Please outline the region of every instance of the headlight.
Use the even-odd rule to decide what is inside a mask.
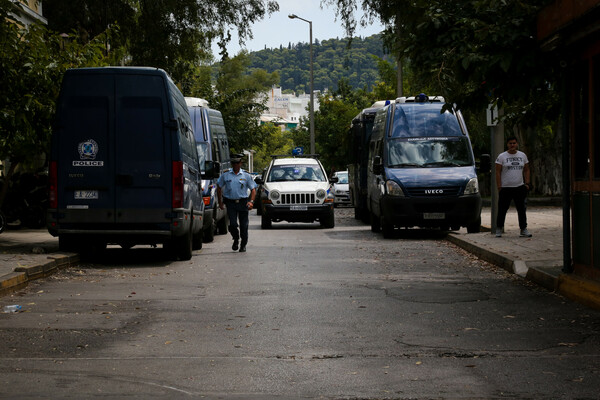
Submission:
[[[479,193],[478,179],[475,177],[471,179],[470,179],[465,188],[464,194],[466,195],[475,194]]]
[[[317,198],[322,200],[323,199],[327,196],[327,192],[323,189],[318,189],[316,193]]]
[[[386,190],[388,195],[404,197],[404,194],[401,187],[400,188],[399,184],[392,180],[387,180],[385,186],[386,184]]]
[[[277,201],[280,197],[280,193],[276,190],[272,190],[269,194],[270,199],[273,201]]]

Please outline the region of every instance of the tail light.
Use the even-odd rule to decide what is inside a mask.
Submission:
[[[57,171],[57,161],[51,161],[49,168],[49,186],[48,188],[49,208],[54,209],[58,209],[58,204]]]
[[[209,206],[211,201],[211,197],[209,196],[205,196],[204,198],[203,196],[203,201],[205,205],[205,206]]]
[[[173,161],[172,166],[172,208],[183,208],[184,187],[183,161]]]

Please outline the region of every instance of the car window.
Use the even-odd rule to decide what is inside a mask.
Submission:
[[[301,181],[314,181],[321,182],[326,180],[323,172],[318,165],[280,165],[272,167],[268,177],[267,182]]]
[[[343,184],[347,184],[348,182],[348,173],[339,173],[336,175],[338,178],[338,183]]]

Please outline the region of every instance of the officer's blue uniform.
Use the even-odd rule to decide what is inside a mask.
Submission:
[[[249,193],[257,186],[251,175],[242,169],[236,174],[232,169],[222,174],[216,183],[222,190],[224,204],[226,205],[229,222],[229,229],[235,244],[241,237],[241,248],[245,249],[248,239],[249,210],[248,209]],[[239,219],[239,231],[238,228],[238,217]]]

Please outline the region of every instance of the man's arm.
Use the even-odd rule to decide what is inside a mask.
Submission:
[[[218,204],[220,209],[224,209],[223,197],[222,196],[222,191],[221,187],[217,185],[217,196]]]
[[[528,187],[529,190],[530,186],[530,172],[529,163],[526,163],[524,166],[523,172],[524,182]]]
[[[502,186],[501,178],[502,166],[501,164],[495,164],[496,168],[495,170],[496,176],[496,181],[497,189],[500,190]]]

